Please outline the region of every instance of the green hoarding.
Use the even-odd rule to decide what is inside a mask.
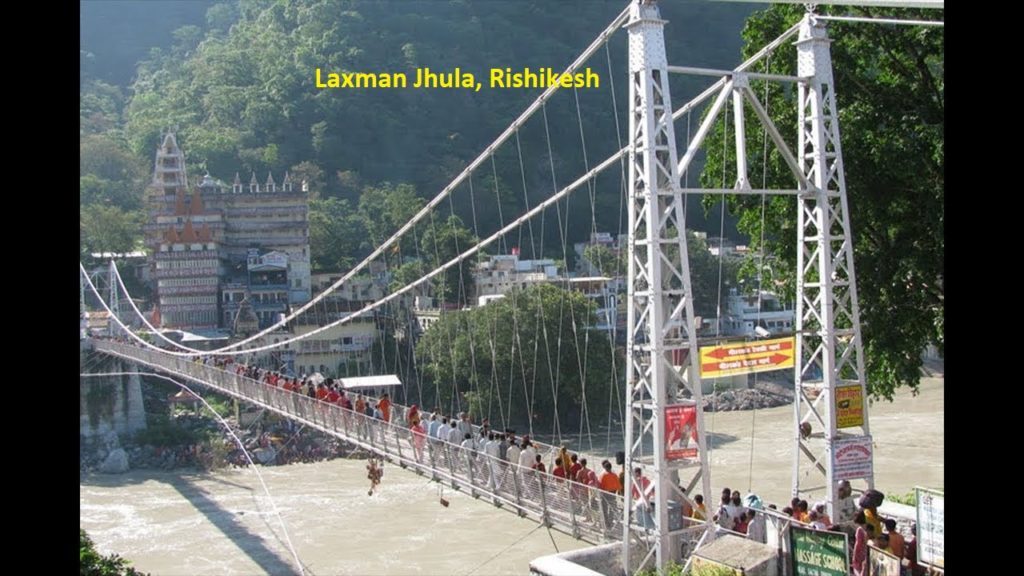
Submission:
[[[847,576],[849,572],[849,566],[847,550],[847,535],[843,533],[822,531],[790,526],[790,537],[792,569],[791,573],[797,576]]]

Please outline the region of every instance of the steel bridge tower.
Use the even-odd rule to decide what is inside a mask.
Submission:
[[[797,359],[793,475],[793,496],[823,492],[833,519],[839,480],[861,480],[873,488],[873,454],[866,407],[866,382],[853,258],[853,249],[829,45],[824,23],[808,12],[801,23],[797,44],[797,75],[802,79],[798,91],[799,120],[798,151],[801,171],[810,186],[800,185],[804,193],[798,195],[798,218],[796,338]],[[801,457],[825,476],[825,486],[811,484],[803,477],[811,471],[801,469]]]
[[[119,292],[118,287],[116,266],[114,260],[111,259],[108,270],[109,296],[109,306],[111,311],[112,317],[109,322],[109,334],[112,338],[119,336],[121,332],[113,318],[120,318]]]
[[[703,495],[708,496],[710,488],[701,403],[701,389],[684,215],[684,196],[680,187],[663,30],[665,23],[654,0],[639,0],[631,5],[628,29],[630,83],[628,285],[626,372],[628,414],[626,428],[626,474],[623,522],[623,563],[626,573],[633,573],[631,566],[650,567],[653,559],[657,569],[680,557],[680,536],[698,536],[711,524],[705,523],[686,529],[670,521],[670,500],[675,518],[688,493],[700,482]],[[630,558],[630,544],[639,541],[646,554],[638,560]],[[634,468],[642,469],[642,480],[633,477]],[[684,376],[686,363],[690,366],[688,377]]]

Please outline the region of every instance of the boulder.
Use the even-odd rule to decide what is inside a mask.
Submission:
[[[126,452],[122,449],[118,448],[110,452],[99,468],[99,472],[107,474],[121,474],[129,471],[129,462]]]

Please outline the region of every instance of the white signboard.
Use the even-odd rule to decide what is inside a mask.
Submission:
[[[918,556],[919,562],[944,568],[944,493],[925,489],[917,487],[917,534]]]
[[[273,251],[262,256],[261,260],[264,265],[278,266],[279,267],[286,268],[288,264],[288,256],[286,253],[278,251]]]
[[[850,437],[838,438],[832,442],[832,459],[834,480],[849,480],[873,477],[873,457],[871,436]]]

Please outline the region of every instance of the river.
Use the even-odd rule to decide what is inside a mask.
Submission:
[[[296,554],[308,575],[366,575],[411,574],[465,576],[472,574],[525,574],[531,558],[588,545],[450,489],[442,491],[450,506],[441,506],[439,486],[414,473],[388,465],[378,494],[367,496],[366,461],[341,459],[327,462],[259,468],[270,497],[253,469],[234,469],[208,473],[134,471],[118,476],[91,475],[80,482],[80,523],[103,553],[115,552],[131,560],[136,568],[157,575],[232,575],[297,573]],[[893,403],[882,402],[870,407],[870,424],[874,440],[876,485],[886,493],[901,494],[918,485],[943,489],[944,457],[944,379],[923,378],[919,396],[901,391]],[[763,410],[706,414],[706,425],[711,431],[712,494],[725,485],[746,492],[750,481],[763,499],[783,506],[790,496],[792,407]]]

